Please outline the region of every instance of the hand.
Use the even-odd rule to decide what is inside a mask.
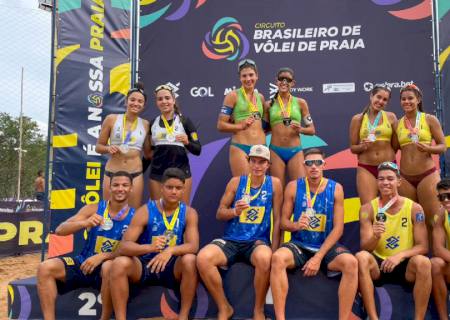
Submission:
[[[151,245],[153,246],[153,250],[151,251],[155,252],[160,251],[166,247],[167,238],[163,235],[160,236],[154,237],[152,242]]]
[[[253,124],[255,120],[253,116],[248,117],[246,120],[245,120],[239,123],[241,127],[240,129],[243,130],[247,129],[249,127]]]
[[[309,259],[303,267],[302,269],[304,272],[304,276],[315,276],[317,273],[320,267],[321,261],[322,259],[316,255],[315,255]]]
[[[80,269],[85,275],[91,274],[97,266],[101,264],[103,261],[103,256],[102,258],[101,254],[97,254],[93,256],[92,256],[87,259],[81,264]]]
[[[97,226],[98,226],[103,223],[103,217],[95,213],[87,219],[88,220],[83,221],[83,227],[86,228],[91,228]]]
[[[308,229],[310,221],[310,217],[306,214],[302,214],[300,217],[300,218],[296,223],[297,231],[302,230]]]
[[[157,255],[148,263],[147,268],[149,268],[151,273],[158,273],[164,271],[164,270],[172,255],[170,248],[167,248],[167,249],[163,251]]]
[[[245,201],[241,199],[237,201],[236,200],[235,207],[235,215],[238,216],[242,213],[242,211],[250,207],[248,203]]]
[[[368,150],[373,144],[375,142],[370,140],[366,138],[360,141],[360,145],[362,146],[363,150],[364,151]]]
[[[113,155],[114,154],[118,153],[119,151],[119,150],[118,146],[112,145],[111,145],[107,147],[108,153]]]
[[[418,150],[422,152],[430,153],[430,146],[422,143],[421,142],[417,142],[416,145]]]
[[[176,136],[176,141],[181,142],[185,145],[188,145],[189,143],[188,136],[185,134],[179,134],[177,135]]]
[[[373,232],[376,238],[377,236],[378,240],[385,231],[385,223],[381,221],[375,221],[373,224]]]
[[[382,262],[380,266],[380,270],[385,273],[389,273],[393,271],[395,267],[401,263],[404,259],[400,254],[396,254],[386,259]]]
[[[302,133],[302,129],[303,129],[299,123],[297,122],[291,121],[290,128],[291,128],[298,134]]]

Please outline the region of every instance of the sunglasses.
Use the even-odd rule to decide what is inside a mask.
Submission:
[[[244,67],[249,65],[255,67],[256,67],[256,65],[255,61],[254,61],[250,59],[245,59],[243,60],[238,63],[238,67],[239,71]]]
[[[316,159],[318,160],[304,160],[304,165],[308,167],[310,167],[314,165],[318,167],[319,166],[323,165],[325,162],[325,161],[321,159]]]
[[[291,83],[293,80],[293,79],[286,77],[278,77],[278,81],[281,82]]]
[[[398,167],[397,164],[392,162],[387,161],[382,163],[378,166],[378,170],[388,169],[396,172],[398,176],[399,174],[400,176],[400,172]]]
[[[391,88],[389,86],[382,84],[374,86],[373,90],[379,89],[383,89],[389,92],[391,92]]]
[[[441,193],[437,195],[438,200],[441,201],[441,202],[450,200],[450,193]]]
[[[170,86],[163,84],[165,85],[160,85],[155,88],[154,92],[156,93],[161,90],[167,90],[171,92],[172,92],[172,88]]]

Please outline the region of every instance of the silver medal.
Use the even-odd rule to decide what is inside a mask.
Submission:
[[[368,140],[372,142],[376,141],[376,137],[375,134],[372,133],[368,135]]]
[[[172,239],[174,238],[175,234],[173,230],[167,230],[169,229],[165,230],[164,235],[166,239],[166,245],[169,246]]]
[[[250,204],[251,198],[252,197],[248,194],[244,194],[242,198],[240,199],[243,201],[247,203],[248,204]]]
[[[127,144],[121,144],[119,147],[120,152],[124,154],[128,153],[129,149],[129,145]]]
[[[419,138],[417,134],[411,134],[411,140],[413,143],[417,143],[419,142]]]
[[[107,220],[106,218],[101,226],[101,230],[102,229],[107,231],[112,229],[113,228],[113,224],[114,224],[112,220],[108,218]]]
[[[306,208],[305,212],[307,216],[311,217],[315,215],[316,211],[312,208]]]
[[[167,141],[170,142],[175,142],[176,138],[174,134],[167,134],[166,137]]]

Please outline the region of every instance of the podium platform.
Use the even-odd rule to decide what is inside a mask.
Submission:
[[[288,274],[290,287],[286,307],[286,316],[290,319],[337,319],[338,311],[338,300],[337,293],[339,282],[339,276],[335,278],[328,278],[322,273],[312,278],[303,277],[300,271]],[[128,319],[163,317],[167,319],[175,318],[178,310],[179,294],[171,290],[156,286],[132,290],[128,308]],[[225,291],[229,300],[236,310],[233,319],[246,319],[251,318],[254,301],[253,276],[253,268],[243,263],[237,263],[223,274]],[[101,311],[101,298],[97,290],[89,289],[80,289],[58,296],[56,304],[56,319],[98,319]],[[11,282],[8,287],[8,314],[10,319],[42,319],[36,285],[36,277]],[[396,285],[386,285],[376,289],[376,301],[380,319],[412,319],[414,314],[414,307],[412,293],[412,289]],[[191,310],[191,317],[199,319],[216,317],[217,309],[214,303],[204,287],[200,284],[197,290],[197,295]],[[358,295],[353,306],[353,319],[360,319],[365,318],[362,306],[362,301]],[[272,300],[270,291],[266,300],[266,313],[267,317],[274,319]],[[427,319],[437,319],[435,312],[429,308]]]

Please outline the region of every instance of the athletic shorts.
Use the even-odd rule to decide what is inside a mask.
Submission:
[[[101,264],[94,269],[92,273],[86,275],[82,272],[80,268],[81,264],[76,257],[68,256],[60,256],[59,259],[64,263],[66,276],[65,277],[65,281],[57,281],[57,289],[59,294],[64,294],[78,288],[91,288],[100,289],[101,285]]]
[[[172,256],[168,262],[164,270],[158,273],[152,273],[147,266],[151,259],[146,259],[142,257],[139,257],[139,261],[141,262],[142,268],[142,272],[140,282],[141,285],[148,285],[163,286],[167,288],[171,288],[173,289],[179,287],[179,283],[176,279],[174,274],[174,270],[175,264],[177,257]]]
[[[240,241],[227,240],[219,238],[220,239],[215,239],[210,243],[218,246],[224,253],[227,259],[227,265],[230,266],[236,262],[243,262],[251,264],[251,256],[256,247],[260,245],[264,245],[268,246],[268,244],[261,240],[255,240],[242,242]]]
[[[380,278],[374,281],[374,285],[378,286],[382,286],[382,285],[387,283],[402,284],[409,284],[405,277],[406,273],[407,266],[409,261],[409,258],[403,261],[398,265],[396,266],[392,272],[388,273],[387,273],[380,271]],[[384,260],[374,255],[373,255],[379,267],[381,266],[381,264]]]

